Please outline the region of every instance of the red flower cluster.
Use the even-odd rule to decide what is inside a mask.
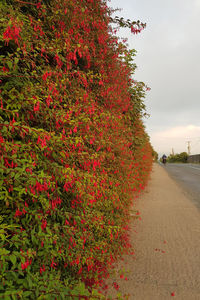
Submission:
[[[27,269],[30,264],[31,266],[32,260],[33,259],[28,259],[24,262],[26,263],[21,263],[21,267],[23,271],[24,270]]]
[[[4,31],[3,35],[3,39],[4,39],[6,44],[8,45],[8,44],[10,40],[14,40],[17,44],[19,44],[18,40],[20,37],[21,28],[14,25],[10,26],[9,25],[5,31]]]

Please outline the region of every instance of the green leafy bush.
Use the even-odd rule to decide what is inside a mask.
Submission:
[[[71,295],[80,295],[88,297],[88,293],[94,293],[93,298],[98,295],[90,289],[102,284],[109,268],[115,260],[130,248],[128,237],[129,209],[133,201],[133,194],[143,189],[147,181],[152,162],[152,149],[142,122],[145,107],[143,101],[146,89],[145,85],[132,79],[135,67],[132,63],[134,52],[129,50],[117,39],[110,24],[111,19],[115,23],[119,21],[111,18],[111,12],[104,1],[83,0],[31,1],[19,1],[5,0],[0,2],[0,84],[0,125],[1,129],[0,142],[0,267],[0,295],[8,299],[65,299]],[[134,34],[140,31],[145,26],[139,22],[127,23]]]
[[[179,162],[182,163],[186,163],[188,158],[188,154],[185,152],[181,152],[181,153],[173,155],[172,154],[168,157],[167,161],[171,163]]]

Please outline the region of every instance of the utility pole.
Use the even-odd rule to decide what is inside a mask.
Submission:
[[[174,157],[174,148],[172,148],[172,154]]]
[[[191,141],[187,141],[188,146],[187,147],[188,151],[188,155],[192,154],[191,153]]]

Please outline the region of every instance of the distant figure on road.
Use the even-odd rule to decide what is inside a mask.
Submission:
[[[162,163],[165,164],[166,164],[167,156],[164,154],[163,153],[162,159]]]

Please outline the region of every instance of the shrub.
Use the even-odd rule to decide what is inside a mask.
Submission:
[[[183,153],[172,155],[170,155],[167,160],[168,160],[168,162],[172,163],[179,162],[186,163],[188,158],[188,154],[185,152],[181,152]]]
[[[110,24],[111,14],[104,1],[94,0],[20,1],[5,0],[0,2],[0,26],[2,34],[0,38],[0,62],[1,100],[0,170],[1,174],[0,201],[0,256],[1,273],[0,295],[4,295],[7,299],[66,299],[66,295],[88,295],[88,288],[100,285],[107,274],[108,267],[123,253],[129,249],[128,234],[129,210],[133,197],[133,192],[139,192],[146,185],[152,162],[152,149],[142,122],[144,108],[145,84],[134,81],[131,77],[135,67],[131,62],[134,52],[128,50],[114,35]],[[131,28],[134,33],[142,29],[141,23],[132,23]]]

